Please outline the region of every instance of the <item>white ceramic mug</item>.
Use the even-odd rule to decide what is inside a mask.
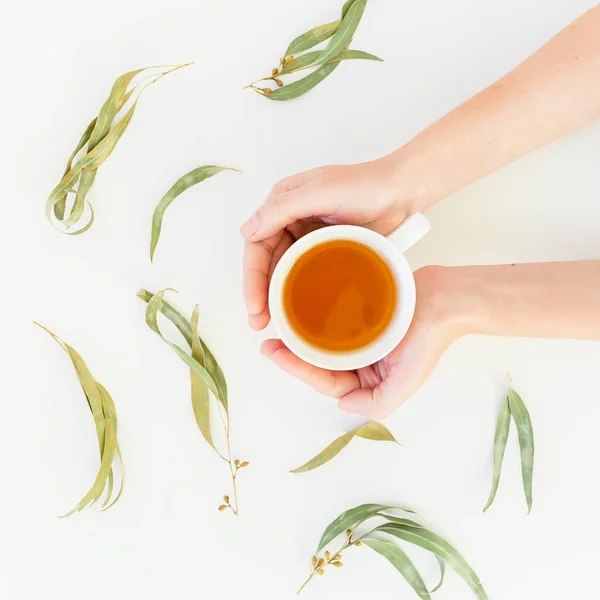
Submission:
[[[415,213],[403,222],[398,229],[387,238],[371,230],[359,226],[343,225],[328,226],[307,234],[292,245],[281,258],[275,269],[271,280],[269,294],[269,306],[272,322],[280,338],[291,351],[305,361],[322,368],[334,370],[353,370],[373,364],[387,355],[398,345],[408,330],[414,315],[416,300],[415,280],[411,269],[403,253],[423,237],[430,229],[430,223],[422,213]],[[294,331],[287,318],[283,303],[283,291],[285,282],[291,268],[301,255],[315,246],[333,240],[352,240],[368,246],[379,254],[386,262],[392,271],[396,285],[397,305],[391,322],[383,333],[375,340],[366,346],[352,351],[334,352],[321,349],[312,345],[304,340]]]

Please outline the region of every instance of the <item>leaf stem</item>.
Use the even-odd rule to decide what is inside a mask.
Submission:
[[[225,412],[221,403],[217,402],[219,408],[219,412],[226,436],[227,450],[227,457],[221,457],[228,463],[231,475],[233,492],[234,505],[228,504],[235,516],[239,514],[239,504],[237,490],[237,484],[236,477],[238,468],[234,466],[234,462],[232,459],[230,439],[230,423],[228,414]]]

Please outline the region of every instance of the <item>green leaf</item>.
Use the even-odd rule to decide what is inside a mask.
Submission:
[[[87,127],[79,141],[75,149],[70,156],[67,162],[63,177],[71,170],[73,161],[78,154],[88,142],[96,124],[98,118],[94,118]],[[66,198],[67,194],[65,194],[57,200],[54,206],[54,214],[59,221],[63,221],[66,204]]]
[[[273,90],[270,94],[264,94],[264,97],[274,101],[285,101],[297,98],[303,95],[320,83],[327,77],[339,66],[340,62],[333,62],[319,67],[317,70],[301,79]]]
[[[213,394],[218,398],[218,393],[217,386],[208,372],[204,367],[182,349],[181,347],[165,338],[161,332],[157,320],[157,316],[163,302],[163,296],[169,290],[165,289],[155,293],[148,303],[146,311],[146,323],[154,332],[158,334],[161,338],[180,358],[187,366],[193,370],[208,387]]]
[[[124,476],[122,474],[120,488],[116,497],[112,499],[114,477],[112,472],[116,454],[121,467],[121,473],[123,473],[121,455],[117,439],[117,416],[113,401],[105,387],[95,381],[83,359],[74,349],[49,330],[38,323],[34,323],[49,334],[68,354],[75,369],[94,419],[101,460],[100,468],[90,490],[74,508],[62,517],[66,517],[95,503],[105,494],[104,508],[109,508],[119,499],[123,486]]]
[[[349,529],[353,529],[366,520],[376,515],[381,511],[394,509],[395,507],[386,505],[376,504],[363,504],[342,513],[327,526],[322,536],[315,554],[317,554],[328,544],[339,535]]]
[[[437,561],[440,569],[440,579],[438,583],[430,592],[430,594],[432,594],[439,590],[442,586],[444,581],[445,575],[445,562],[438,556],[436,556]]]
[[[304,33],[293,40],[285,51],[285,57],[291,56],[309,49],[333,36],[338,29],[340,22],[341,21],[337,20],[333,22],[318,26]]]
[[[279,75],[284,75],[288,74],[309,68],[315,65],[315,61],[321,51],[312,51],[295,58],[284,67]],[[372,54],[358,50],[344,49],[335,57],[331,59],[328,63],[329,64],[333,62],[340,62],[344,60],[368,60],[383,61],[382,59]]]
[[[348,47],[354,35],[362,17],[368,0],[356,0],[348,9],[346,14],[343,19],[341,24],[335,33],[331,38],[327,46],[320,54],[316,61],[316,64],[324,64],[336,56],[344,49]]]
[[[488,600],[488,597],[477,575],[459,553],[446,541],[426,528],[391,523],[387,523],[375,528],[374,532],[379,532],[386,533],[421,547],[431,552],[445,562],[447,566],[451,567],[470,587],[479,600]]]
[[[419,572],[411,560],[401,548],[392,542],[371,538],[364,538],[360,541],[387,559],[402,575],[415,591],[420,598],[424,600],[431,600],[431,596]]]
[[[529,514],[532,508],[532,483],[534,460],[534,437],[532,424],[529,413],[523,401],[519,395],[512,387],[509,379],[508,396],[508,400],[510,408],[510,412],[517,428],[520,448],[522,477],[524,490]]]
[[[342,11],[341,17],[340,21],[343,20],[346,15],[348,11],[356,1],[357,0],[347,0],[343,6]]]
[[[340,436],[316,456],[302,466],[290,471],[292,473],[306,472],[315,469],[330,461],[341,452],[355,436],[376,441],[389,441],[397,443],[394,437],[389,430],[379,423],[375,422],[370,422],[361,426],[354,430]]]
[[[183,192],[189,188],[225,170],[240,172],[236,169],[226,167],[212,166],[203,166],[195,169],[184,175],[178,179],[163,197],[157,205],[153,214],[151,233],[150,256],[152,262],[154,254],[160,235],[164,213],[171,203]]]
[[[210,400],[209,389],[202,379],[198,376],[194,370],[190,368],[191,384],[191,394],[193,410],[197,425],[208,444],[218,453],[218,451],[213,441],[212,436],[210,417]],[[204,367],[205,363],[204,353],[197,333],[199,313],[199,307],[196,305],[193,312],[190,324],[193,332],[192,343],[192,358]]]
[[[482,511],[486,512],[493,502],[495,498],[499,483],[503,459],[509,433],[511,414],[508,397],[507,397],[500,411],[497,422],[494,439],[494,456],[493,479],[492,486],[487,503]]]
[[[227,384],[224,374],[211,351],[201,338],[198,338],[201,344],[205,360],[204,366],[214,381],[219,393],[218,398],[226,411],[228,410]],[[160,307],[160,311],[166,318],[170,320],[183,336],[191,350],[193,337],[191,325],[188,320],[175,308],[163,299]],[[138,292],[137,296],[147,304],[155,294],[143,289]]]
[[[46,204],[46,216],[52,224],[52,213],[67,229],[77,223],[84,211],[86,196],[94,181],[97,169],[111,154],[130,122],[140,96],[149,84],[144,87],[130,108],[112,128],[112,122],[119,112],[131,97],[137,86],[127,92],[127,88],[136,75],[152,67],[148,67],[124,74],[117,79],[95,122],[88,127],[76,150],[67,163],[68,168],[59,183],[50,194]],[[66,196],[79,183],[71,214],[65,219]],[[87,153],[72,166],[72,162],[85,143],[89,144]],[[153,83],[167,74],[187,65],[178,65],[164,72],[155,74]],[[85,231],[92,224],[88,222],[88,227],[80,228],[79,233]]]

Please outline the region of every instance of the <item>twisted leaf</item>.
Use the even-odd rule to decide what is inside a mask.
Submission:
[[[274,101],[285,101],[297,98],[303,95],[320,83],[327,77],[339,66],[340,62],[331,62],[320,67],[312,73],[299,80],[274,90],[269,94],[263,95],[267,98]]]
[[[150,256],[152,262],[154,253],[159,240],[162,227],[162,223],[165,211],[175,199],[183,192],[189,188],[225,170],[240,172],[236,169],[216,166],[203,166],[195,169],[184,175],[178,179],[163,197],[157,205],[153,214],[151,233]]]
[[[117,416],[113,400],[105,387],[95,381],[83,359],[74,349],[49,330],[38,323],[35,324],[46,331],[68,354],[72,362],[94,419],[101,460],[100,467],[93,484],[89,491],[74,508],[62,517],[66,517],[96,503],[104,496],[103,510],[109,508],[119,499],[122,492],[124,480],[124,475],[122,459],[117,437]],[[114,480],[113,465],[115,461],[120,465],[121,476],[118,494],[113,498]]]
[[[415,527],[393,523],[386,523],[375,528],[374,532],[379,532],[386,533],[421,547],[431,552],[441,559],[445,564],[453,569],[470,587],[479,600],[488,600],[488,597],[477,575],[459,553],[446,541],[438,535],[423,527]]]
[[[502,406],[498,417],[494,439],[494,456],[493,479],[492,486],[487,503],[482,512],[486,512],[493,502],[495,498],[499,483],[503,459],[509,433],[510,426],[511,412],[509,406],[508,396]]]
[[[387,559],[402,575],[415,591],[420,598],[424,600],[431,600],[431,596],[418,570],[403,550],[398,546],[392,542],[371,538],[363,538],[362,542],[369,547]]]
[[[300,56],[287,63],[285,67],[281,71],[280,75],[284,75],[288,74],[309,68],[314,65],[316,59],[320,53],[320,51],[313,51]],[[328,61],[328,64],[334,62],[340,62],[344,60],[372,60],[384,62],[382,61],[384,60],[374,55],[360,50],[344,49],[335,57]]]
[[[322,42],[330,38],[338,29],[340,21],[336,21],[318,26],[304,33],[293,40],[285,51],[285,57],[291,56],[309,49]]]
[[[517,428],[520,448],[522,477],[524,490],[529,514],[532,508],[532,481],[534,461],[534,440],[532,424],[529,413],[519,394],[511,387],[509,379],[508,396],[508,401],[510,408],[510,412]]]
[[[293,473],[307,472],[325,464],[331,460],[341,452],[355,436],[376,441],[389,441],[397,443],[397,441],[388,429],[381,424],[376,422],[369,422],[339,437],[315,457],[303,465],[291,471]]]

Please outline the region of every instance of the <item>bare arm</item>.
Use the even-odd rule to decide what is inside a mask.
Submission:
[[[600,4],[569,25],[519,66],[496,83],[478,94],[425,130],[405,146],[384,159],[390,162],[397,175],[397,184],[404,194],[411,194],[416,208],[423,210],[455,191],[542,146],[566,135],[600,117]]]

